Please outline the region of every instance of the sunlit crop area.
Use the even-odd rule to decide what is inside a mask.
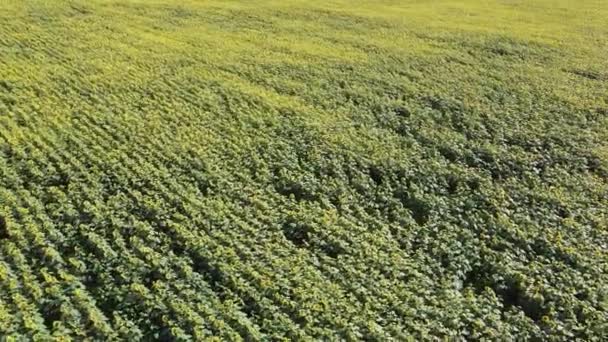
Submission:
[[[0,340],[249,340],[553,340],[608,340],[608,2],[601,0],[460,0],[275,0],[88,0],[0,0]]]

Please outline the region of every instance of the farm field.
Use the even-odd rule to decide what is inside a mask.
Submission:
[[[263,340],[453,340],[606,341],[608,337],[608,2],[601,0],[460,0],[248,0],[89,0],[0,0],[0,340],[258,341]]]

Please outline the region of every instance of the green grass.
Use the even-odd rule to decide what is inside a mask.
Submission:
[[[0,339],[15,340],[151,340],[392,340],[607,340],[608,333],[608,5],[604,0],[466,1],[377,0],[185,1],[156,0],[32,1],[0,1]]]

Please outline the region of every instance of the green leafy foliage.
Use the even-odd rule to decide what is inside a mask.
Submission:
[[[540,0],[536,1],[270,1],[100,1],[31,0],[0,2],[0,340],[451,340],[606,340],[608,336],[608,62],[608,6],[601,1]]]

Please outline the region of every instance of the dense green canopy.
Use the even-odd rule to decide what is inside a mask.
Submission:
[[[0,1],[0,337],[76,340],[154,339],[291,340],[489,339],[494,340],[606,340],[608,334],[608,2],[588,0],[484,1],[295,0],[217,1],[123,0],[63,1]]]

